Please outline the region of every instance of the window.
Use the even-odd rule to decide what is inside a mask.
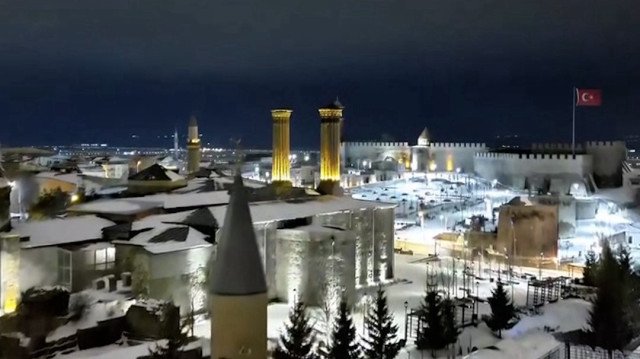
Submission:
[[[98,270],[102,271],[112,269],[115,267],[115,248],[110,247],[108,248],[104,248],[93,251],[88,251],[86,258],[86,263],[89,268],[94,270]]]
[[[62,286],[66,287],[70,289],[71,287],[71,282],[72,278],[71,273],[71,252],[63,249],[58,249],[58,253],[57,257],[58,261],[58,284]]]

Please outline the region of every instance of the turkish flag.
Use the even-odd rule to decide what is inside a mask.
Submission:
[[[576,89],[577,93],[577,99],[576,106],[601,106],[602,102],[602,91],[599,89]]]

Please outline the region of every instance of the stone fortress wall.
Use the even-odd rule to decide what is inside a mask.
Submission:
[[[488,180],[496,180],[505,185],[523,188],[526,180],[534,177],[543,176],[560,176],[572,180],[581,181],[588,177],[593,171],[593,163],[591,155],[581,154],[572,155],[568,154],[534,153],[501,153],[490,152],[486,153],[477,153],[474,158],[474,167],[476,174]]]
[[[586,154],[592,157],[592,173],[596,184],[600,187],[617,187],[622,185],[622,163],[626,160],[627,154],[626,145],[624,141],[589,141],[582,144],[576,144],[576,153]],[[565,143],[534,143],[531,147],[532,151],[543,153],[571,153],[572,149],[571,144]]]
[[[343,166],[356,168],[363,167],[363,160],[369,164],[376,161],[382,161],[386,159],[391,158],[406,165],[408,164],[411,157],[411,149],[408,142],[341,142],[341,154]]]
[[[443,171],[452,172],[459,169],[462,172],[467,172],[472,173],[474,169],[474,155],[477,153],[485,153],[488,149],[485,143],[462,143],[434,142],[427,145],[430,164],[430,168],[434,163],[436,171]],[[424,160],[418,162],[424,163]]]
[[[586,153],[592,156],[593,160],[593,174],[596,184],[600,187],[617,187],[622,185],[622,165],[627,156],[627,149],[624,141],[592,141],[586,143],[585,148]]]
[[[419,172],[450,172],[457,171],[476,174],[488,180],[495,179],[506,185],[522,188],[526,186],[533,187],[549,187],[548,183],[554,181],[565,187],[576,183],[592,190],[596,187],[619,187],[622,183],[622,169],[627,153],[625,141],[593,141],[576,144],[576,154],[572,155],[572,145],[565,143],[533,143],[529,151],[493,152],[483,143],[430,142],[426,129],[418,140],[418,145],[409,146],[408,142],[342,142],[342,153],[345,167],[363,168],[363,162],[381,161],[390,157],[400,161],[410,158],[410,164],[405,163],[411,170]]]

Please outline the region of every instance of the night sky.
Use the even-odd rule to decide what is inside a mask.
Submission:
[[[345,140],[392,139],[414,142],[425,125],[439,141],[491,141],[497,137],[517,134],[525,141],[570,141],[572,86],[604,89],[602,108],[578,108],[578,139],[614,139],[640,133],[640,1],[507,0],[503,1],[413,0],[328,0],[306,1],[256,0],[145,0],[131,1],[110,0],[0,1],[0,140],[3,145],[37,145],[100,142],[121,145],[150,145],[171,146],[171,140],[157,137],[171,134],[176,126],[184,135],[190,114],[197,115],[204,141],[228,147],[230,138],[241,137],[247,147],[270,147],[271,137],[270,108],[292,107],[292,147],[313,148],[319,143],[318,107],[338,97],[345,106]]]

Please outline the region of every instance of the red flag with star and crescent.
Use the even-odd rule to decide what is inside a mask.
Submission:
[[[576,89],[577,93],[577,99],[576,106],[602,106],[602,93],[601,89]]]

